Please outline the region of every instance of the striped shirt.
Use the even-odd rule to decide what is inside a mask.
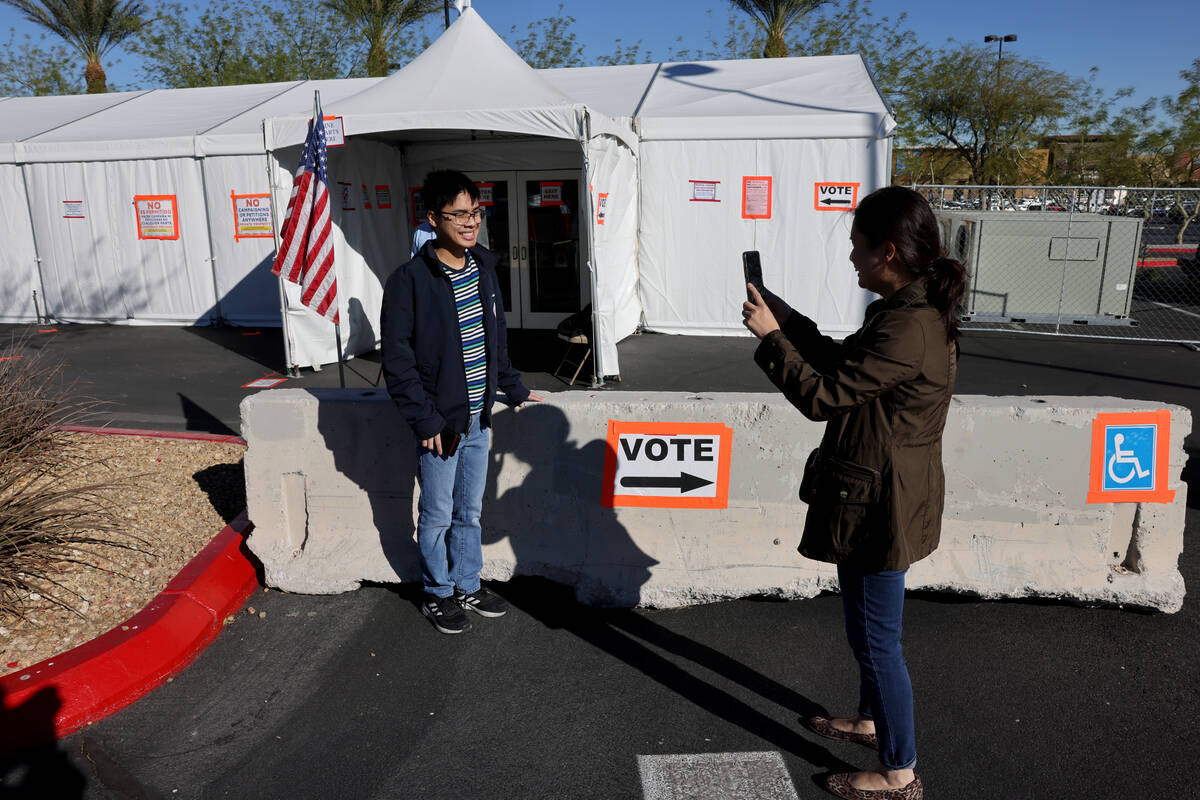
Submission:
[[[467,251],[463,270],[454,270],[442,264],[443,270],[451,282],[455,299],[466,379],[470,413],[475,414],[482,410],[486,391],[487,363],[482,307],[479,292],[479,273],[473,257]]]

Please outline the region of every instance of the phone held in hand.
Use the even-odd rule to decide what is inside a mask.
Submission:
[[[757,250],[743,252],[742,256],[743,260],[744,275],[745,283],[753,285],[760,295],[766,292],[763,282],[760,255]],[[748,299],[751,299],[749,291],[747,291]]]
[[[454,456],[461,439],[462,435],[447,428],[440,433],[441,449],[441,454],[446,457]]]

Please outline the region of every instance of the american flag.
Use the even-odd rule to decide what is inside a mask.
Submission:
[[[310,122],[301,160],[294,177],[293,187],[281,233],[281,243],[271,272],[301,286],[301,303],[337,325],[339,320],[330,210],[330,198],[328,189],[326,141],[319,97],[314,103],[314,117]]]

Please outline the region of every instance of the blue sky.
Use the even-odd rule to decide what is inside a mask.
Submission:
[[[1137,99],[1176,93],[1184,86],[1177,73],[1200,55],[1200,3],[1195,0],[1158,0],[1150,5],[1112,0],[1007,0],[1003,2],[912,0],[902,3],[874,0],[872,7],[876,17],[908,11],[907,25],[926,43],[940,45],[948,39],[979,42],[986,33],[1018,34],[1018,41],[1005,46],[1005,51],[1040,60],[1057,69],[1083,78],[1092,66],[1099,67],[1098,83],[1109,91],[1126,85],[1135,89]],[[682,34],[685,42],[706,43],[710,24],[724,25],[729,4],[723,0],[473,0],[474,9],[500,34],[507,38],[513,25],[523,30],[532,20],[556,14],[560,5],[578,20],[574,30],[590,55],[612,53],[617,37],[627,44],[641,40],[643,47],[662,57]],[[136,61],[129,55],[116,53],[121,62],[108,71],[113,82],[128,86],[137,83]],[[1,6],[0,32],[15,27],[19,33],[34,31],[12,7]]]

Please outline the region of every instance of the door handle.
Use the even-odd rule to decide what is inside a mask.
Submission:
[[[527,249],[525,246],[521,246],[521,260],[523,261],[527,259]]]
[[[518,245],[514,244],[512,250],[512,259],[515,263],[518,259],[518,249],[519,251]]]

